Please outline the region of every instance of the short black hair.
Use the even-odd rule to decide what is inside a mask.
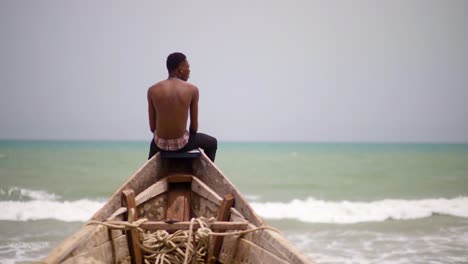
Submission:
[[[173,52],[175,53],[170,54],[167,58],[166,64],[168,72],[170,73],[174,71],[182,62],[186,60],[186,56],[182,53],[178,52]]]

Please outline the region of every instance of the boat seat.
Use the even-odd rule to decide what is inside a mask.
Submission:
[[[200,149],[196,148],[196,149],[189,150],[184,152],[172,151],[167,151],[161,150],[160,154],[162,159],[192,159],[197,158],[201,156],[201,152]]]

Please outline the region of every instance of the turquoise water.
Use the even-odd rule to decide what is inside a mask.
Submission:
[[[216,163],[247,198],[256,210],[268,223],[281,229],[290,240],[319,263],[468,263],[468,255],[464,249],[468,247],[468,144],[367,144],[333,143],[250,143],[220,142]],[[147,158],[148,142],[14,141],[0,141],[0,209],[4,212],[0,219],[0,261],[8,263],[33,259],[42,256],[68,234],[77,229]]]

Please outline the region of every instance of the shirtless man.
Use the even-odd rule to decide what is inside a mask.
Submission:
[[[185,151],[199,147],[203,149],[206,155],[214,162],[217,148],[217,139],[202,133],[197,133],[198,127],[198,109],[199,91],[196,86],[187,82],[190,75],[190,67],[185,55],[181,53],[173,53],[168,56],[166,63],[169,75],[168,79],[159,82],[148,89],[148,108],[150,129],[154,136],[150,146],[149,159],[160,150],[173,151]],[[190,112],[190,122],[189,131],[186,130],[189,114]]]

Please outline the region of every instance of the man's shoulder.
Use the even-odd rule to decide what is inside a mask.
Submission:
[[[189,88],[188,90],[192,92],[194,92],[198,91],[198,87],[195,85],[187,81],[181,80],[177,80],[177,84],[176,82],[175,86],[185,89],[183,90],[187,90],[187,88]]]
[[[166,85],[165,82],[167,80],[164,80],[160,81],[156,83],[148,88],[148,93],[154,92],[155,91]]]
[[[188,85],[191,89],[195,90],[198,90],[198,87],[195,85],[191,83],[187,82],[186,81],[187,87]]]

